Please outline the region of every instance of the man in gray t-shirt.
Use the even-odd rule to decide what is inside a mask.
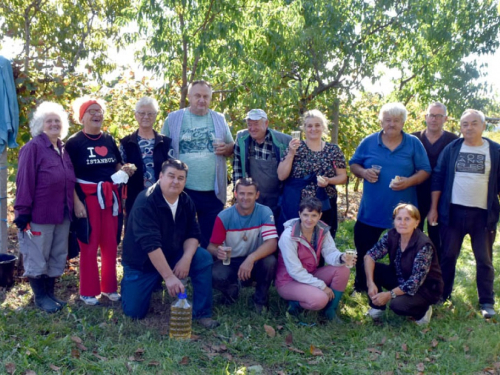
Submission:
[[[228,126],[223,115],[209,109],[212,96],[212,89],[209,83],[202,81],[194,81],[188,88],[189,107],[170,113],[164,124],[162,134],[171,138],[175,157],[186,163],[190,171],[187,180],[185,190],[194,202],[202,235],[201,244],[205,248],[208,244],[216,217],[223,208],[226,201],[227,175],[226,158],[233,154],[234,142]]]

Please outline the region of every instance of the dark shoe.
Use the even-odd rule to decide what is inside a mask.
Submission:
[[[29,278],[30,285],[33,291],[35,304],[38,308],[48,313],[54,313],[60,310],[63,307],[57,303],[53,300],[46,294],[45,285],[45,278]]]
[[[299,315],[299,314],[302,309],[299,302],[297,301],[288,301],[288,307],[287,312],[291,315],[295,316]]]
[[[207,318],[202,318],[197,320],[198,324],[199,324],[205,328],[208,329],[212,329],[217,327],[221,324],[219,322],[209,317]]]
[[[483,317],[483,318],[487,319],[491,318],[496,315],[496,313],[493,307],[493,304],[480,304],[480,310]]]
[[[55,280],[56,278],[47,277],[46,279],[45,277],[45,289],[48,297],[63,307],[67,305],[67,302],[59,299],[54,295],[55,285]]]
[[[334,321],[338,323],[342,322],[338,317],[336,312],[340,301],[344,293],[336,290],[333,290],[334,294],[334,298],[330,301],[328,303],[325,307],[324,312],[325,317],[329,320]]]

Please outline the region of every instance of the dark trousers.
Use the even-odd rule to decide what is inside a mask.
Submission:
[[[329,200],[331,208],[327,210],[323,211],[322,215],[321,220],[331,227],[330,232],[333,238],[335,239],[337,230],[338,228],[338,223],[337,200],[337,196],[334,197],[336,198],[330,198]]]
[[[155,270],[145,272],[140,270],[135,269],[123,264],[124,275],[121,284],[122,302],[122,306],[124,314],[135,319],[141,319],[145,317],[148,312],[152,293],[162,280],[161,275]],[[189,275],[193,288],[193,318],[198,319],[212,316],[212,293],[211,278],[213,259],[210,253],[206,250],[199,247],[192,259]],[[172,270],[176,263],[170,265]]]
[[[440,233],[440,229],[439,225],[431,226],[427,221],[427,232],[428,236],[431,240],[434,245],[439,260],[441,260],[442,244]],[[430,201],[426,200],[422,201],[421,195],[418,196],[419,210],[421,217],[421,219],[418,227],[423,231],[424,229],[424,222],[425,222],[430,209]]]
[[[392,311],[398,315],[407,316],[411,316],[418,320],[424,316],[428,309],[431,303],[418,292],[412,296],[406,294],[399,296],[391,300],[389,306]],[[382,292],[382,288],[387,290],[391,290],[399,286],[399,283],[392,267],[388,265],[376,262],[375,264],[374,277],[374,281],[377,286],[379,292]],[[370,306],[376,309],[384,310],[387,306],[377,306],[373,305],[369,297],[369,302]]]
[[[215,261],[212,270],[212,279],[214,288],[222,292],[227,300],[232,301],[237,300],[240,286],[250,286],[253,280],[257,283],[253,297],[253,301],[257,304],[262,305],[268,305],[268,294],[271,284],[275,277],[277,261],[275,256],[272,254],[255,262],[251,275],[251,279],[244,282],[239,283],[237,274],[240,266],[245,261],[246,257],[239,257],[231,258],[231,265],[223,265],[221,260]]]
[[[442,252],[441,267],[444,284],[443,299],[450,298],[453,288],[457,260],[466,234],[470,235],[472,248],[476,262],[476,280],[479,299],[479,304],[494,304],[494,298],[493,284],[494,280],[494,270],[492,262],[492,247],[495,239],[496,231],[487,230],[487,211],[483,209],[463,206],[453,204],[450,208],[450,220],[449,225],[441,225]]]
[[[358,221],[356,221],[354,228],[354,241],[357,252],[356,273],[354,285],[354,289],[358,292],[367,291],[366,278],[364,267],[364,257],[368,251],[377,243],[381,235],[386,229],[371,226]]]
[[[198,222],[199,223],[202,236],[200,247],[207,248],[211,237],[215,221],[217,216],[223,209],[224,205],[217,197],[214,191],[196,191],[188,189],[183,190],[188,194],[195,204]]]

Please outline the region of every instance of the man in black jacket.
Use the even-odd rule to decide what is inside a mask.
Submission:
[[[481,314],[485,318],[490,318],[495,315],[493,286],[494,278],[494,270],[492,262],[492,251],[500,209],[498,197],[500,190],[500,145],[481,136],[486,127],[484,113],[473,109],[468,109],[461,116],[460,127],[463,138],[453,141],[443,151],[433,172],[432,183],[432,202],[428,217],[428,221],[431,225],[439,221],[442,246],[441,268],[444,284],[443,299],[451,297],[455,275],[456,264],[465,235],[470,234],[472,248],[476,262],[476,280]]]
[[[212,312],[212,256],[204,249],[199,247],[200,231],[193,202],[183,190],[185,185],[188,169],[187,165],[179,160],[169,159],[163,163],[162,170],[158,182],[139,194],[130,214],[127,232],[124,239],[122,260],[124,272],[122,283],[122,304],[125,315],[139,319],[144,318],[148,310],[152,292],[162,278],[169,293],[173,297],[185,291],[181,280],[189,276],[193,286],[193,318],[206,328],[214,328],[220,324],[211,318]]]

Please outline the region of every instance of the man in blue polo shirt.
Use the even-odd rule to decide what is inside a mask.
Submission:
[[[354,229],[354,240],[359,260],[356,264],[355,290],[359,292],[367,290],[363,259],[367,252],[375,245],[383,231],[393,227],[393,221],[392,214],[395,207],[401,202],[410,203],[418,207],[417,200],[416,185],[421,183],[429,177],[431,170],[428,158],[422,143],[414,136],[402,131],[407,115],[406,109],[402,103],[387,103],[381,109],[379,115],[382,131],[370,135],[363,139],[357,148],[354,155],[349,162],[351,171],[358,177],[364,179],[363,192],[357,219]]]

